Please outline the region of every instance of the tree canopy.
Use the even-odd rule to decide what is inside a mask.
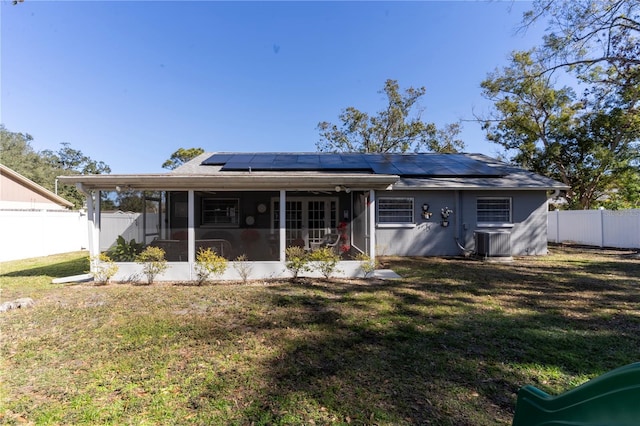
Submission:
[[[409,86],[402,94],[397,80],[388,79],[380,92],[385,94],[387,102],[386,108],[374,115],[370,115],[352,106],[345,108],[338,117],[342,124],[338,125],[323,121],[317,125],[321,138],[316,144],[318,151],[335,152],[347,152],[382,153],[416,151],[423,149],[439,152],[455,152],[465,146],[457,137],[460,130],[460,124],[449,125],[438,131],[435,124],[422,121],[422,111],[418,106],[418,100],[427,92],[424,87],[414,88]]]
[[[31,145],[33,137],[27,133],[12,132],[6,129],[4,125],[0,125],[0,162],[43,187],[53,192],[56,188],[56,177],[61,175],[84,174],[101,174],[110,173],[110,167],[101,161],[96,161],[85,155],[81,151],[71,148],[69,143],[61,143],[62,147],[58,151],[46,150],[39,152],[35,151]],[[58,188],[58,195],[72,202],[76,208],[83,207],[84,197],[75,187],[61,184]]]
[[[173,170],[192,159],[203,153],[204,153],[204,149],[200,148],[180,148],[174,152],[169,159],[162,164],[162,168]]]
[[[523,25],[524,29],[540,20],[547,19],[548,29],[539,53],[541,61],[545,63],[545,71],[553,71],[560,68],[573,69],[583,78],[587,78],[594,82],[620,83],[622,74],[638,79],[637,68],[640,64],[640,3],[636,0],[535,0],[532,10],[524,14]]]
[[[561,181],[571,187],[566,196],[571,208],[590,208],[604,205],[610,207],[639,207],[638,200],[631,189],[640,181],[638,143],[640,136],[640,63],[638,59],[638,3],[627,1],[580,1],[549,0],[535,2],[533,10],[525,15],[525,26],[545,17],[550,19],[550,28],[541,46],[526,52],[514,52],[508,65],[489,74],[482,84],[483,94],[494,103],[491,113],[481,119],[489,140],[502,146],[514,163]],[[561,78],[574,84],[558,85]]]

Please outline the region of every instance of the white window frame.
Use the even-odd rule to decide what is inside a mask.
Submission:
[[[389,227],[415,227],[415,201],[414,197],[408,197],[379,197],[376,201],[376,224],[378,228]],[[386,205],[384,204],[390,202],[396,202],[403,203],[410,202],[411,207],[402,207],[400,208]],[[397,213],[400,212],[407,213],[405,220],[391,220],[397,218],[393,213]],[[385,217],[384,213],[391,213],[390,217]],[[410,213],[410,221],[408,215],[409,211]]]
[[[235,227],[239,227],[240,223],[239,222],[240,214],[239,210],[240,206],[239,198],[213,198],[209,197],[207,198],[203,198],[201,202],[201,227],[214,227],[218,228]],[[233,207],[227,207],[224,215],[218,215],[221,217],[229,218],[229,221],[221,222],[204,220],[208,213],[216,211],[216,208],[205,208],[207,203],[216,203],[214,202],[233,204]],[[215,213],[213,217],[218,217]]]
[[[513,202],[512,197],[478,197],[476,200],[476,217],[478,226],[493,227],[513,226]],[[504,217],[496,217],[499,215],[504,216],[505,211],[498,206],[492,210],[496,212],[493,218],[490,217],[486,219],[481,218],[480,203],[488,201],[499,201],[502,203],[506,202],[508,206],[508,217],[506,221]],[[484,208],[486,214],[489,208]],[[488,214],[491,214],[489,210]]]

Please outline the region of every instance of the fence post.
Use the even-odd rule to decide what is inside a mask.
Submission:
[[[638,221],[638,231],[636,235],[637,237],[636,244],[636,248],[640,249],[640,208],[639,210],[635,210],[636,214],[637,212],[636,217]]]
[[[600,247],[604,247],[605,240],[604,219],[604,208],[601,207],[600,210],[600,228],[601,232],[600,233],[601,239]]]

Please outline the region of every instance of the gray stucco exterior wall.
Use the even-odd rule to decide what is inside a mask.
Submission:
[[[388,197],[414,197],[414,223],[409,225],[379,224],[376,217],[376,247],[378,255],[419,256],[455,256],[463,253],[457,245],[456,239],[468,249],[474,249],[474,232],[478,230],[503,230],[511,233],[512,256],[529,255],[543,255],[547,253],[547,203],[546,192],[542,190],[510,191],[461,190],[457,191],[378,191],[377,199]],[[485,225],[477,223],[477,200],[482,197],[511,198],[511,223]],[[448,208],[454,211],[449,217],[449,226],[442,226],[441,209]],[[427,219],[422,217],[423,204],[428,204],[432,217]]]

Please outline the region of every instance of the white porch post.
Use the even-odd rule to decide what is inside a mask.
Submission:
[[[194,264],[196,255],[195,254],[195,201],[194,190],[188,190],[188,226],[187,231],[188,239],[187,237],[188,249],[188,262]]]
[[[99,235],[100,202],[99,204],[100,192],[97,192],[98,202],[94,200],[96,195],[94,191],[87,191],[80,183],[76,186],[86,196],[87,214],[87,227],[88,245],[90,260],[95,258],[100,254]],[[90,263],[90,271],[93,272],[95,271],[96,262],[92,261]]]
[[[286,262],[286,190],[280,190],[279,205],[280,212],[279,213],[279,258],[281,262]]]
[[[375,259],[376,255],[375,247],[376,245],[375,231],[376,229],[376,214],[375,216],[376,207],[375,190],[369,190],[369,203],[368,207],[369,225],[369,255],[371,259]]]
[[[90,254],[93,256],[97,256],[100,252],[100,244],[101,212],[101,191],[99,190],[91,194],[94,199],[92,203],[94,205],[93,209],[94,223],[92,230],[94,234],[93,241],[93,253]]]

